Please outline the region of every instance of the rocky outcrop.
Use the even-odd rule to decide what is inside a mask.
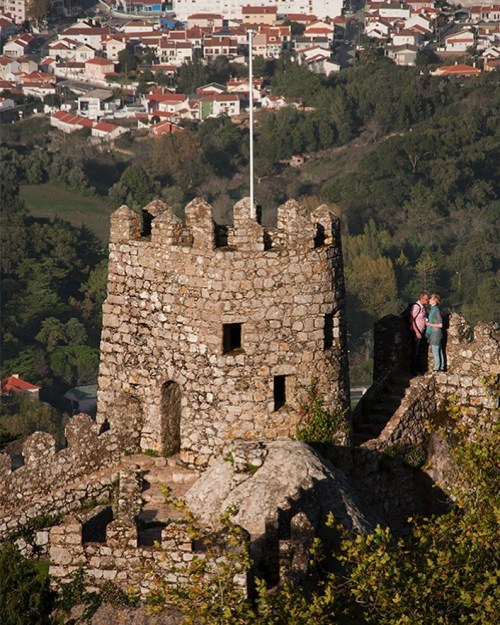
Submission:
[[[227,447],[223,456],[215,458],[207,470],[186,494],[186,502],[191,510],[204,522],[209,524],[230,506],[236,506],[238,511],[233,520],[246,529],[253,539],[265,534],[267,521],[278,516],[291,518],[300,512],[305,513],[315,530],[320,530],[330,512],[346,527],[357,532],[368,532],[374,527],[375,519],[364,506],[343,473],[321,457],[304,443],[287,439],[257,443],[237,441]]]

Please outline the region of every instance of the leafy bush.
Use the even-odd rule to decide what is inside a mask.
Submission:
[[[338,409],[331,411],[326,410],[323,405],[323,398],[318,394],[317,383],[313,380],[308,391],[308,400],[307,404],[303,406],[301,418],[296,430],[296,439],[307,443],[311,445],[326,444],[331,444],[334,440],[336,435],[344,429],[347,411]]]
[[[24,558],[14,544],[7,542],[0,547],[0,624],[5,625],[51,625],[50,617],[54,600],[54,595],[49,586],[49,578],[41,573],[36,565]]]

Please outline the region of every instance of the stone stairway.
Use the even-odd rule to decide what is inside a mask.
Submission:
[[[162,528],[171,520],[184,518],[182,512],[172,505],[165,502],[164,487],[168,487],[172,499],[182,499],[187,490],[198,478],[198,472],[186,468],[178,464],[178,455],[167,458],[161,457],[150,457],[143,455],[133,455],[123,460],[124,464],[129,466],[138,466],[144,474],[144,489],[142,493],[144,505],[137,518],[139,530],[139,541],[142,546],[152,546],[154,542],[160,540]]]
[[[378,438],[381,433],[400,405],[410,384],[410,380],[408,375],[399,375],[393,377],[386,387],[379,395],[365,414],[360,414],[353,424],[353,445],[358,446],[370,440]]]

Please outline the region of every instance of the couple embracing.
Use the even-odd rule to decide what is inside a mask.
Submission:
[[[411,306],[410,313],[410,323],[412,335],[411,366],[411,374],[416,376],[419,372],[419,359],[423,339],[425,338],[431,346],[434,360],[434,371],[445,371],[445,366],[444,355],[442,346],[443,330],[443,320],[440,308],[441,301],[439,294],[434,294],[430,295],[426,292],[421,292],[418,301]]]

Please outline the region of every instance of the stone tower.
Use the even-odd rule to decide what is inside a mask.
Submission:
[[[168,455],[179,451],[182,461],[202,466],[230,440],[238,438],[264,440],[294,433],[310,384],[314,380],[326,407],[347,407],[349,398],[347,356],[344,311],[344,280],[338,218],[324,205],[309,215],[292,199],[277,209],[277,228],[265,228],[250,216],[250,202],[246,197],[233,207],[233,226],[224,230],[213,222],[211,206],[198,197],[187,206],[185,227],[164,203],[153,200],[140,214],[123,205],[111,217],[108,293],[104,305],[97,421],[121,432],[141,432],[141,447],[155,449]]]

